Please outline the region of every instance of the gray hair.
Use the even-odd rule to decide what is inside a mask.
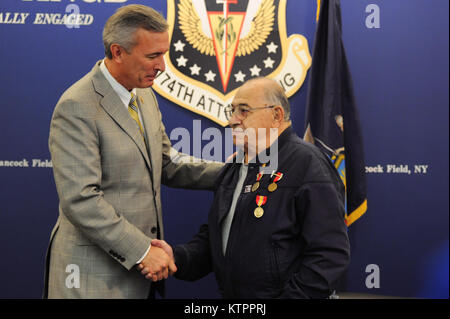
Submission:
[[[103,42],[105,50],[105,54],[107,58],[112,59],[112,54],[110,48],[112,44],[117,44],[124,48],[129,53],[135,44],[135,34],[139,27],[149,31],[160,32],[168,31],[168,24],[164,17],[157,11],[147,6],[141,5],[128,5],[118,9],[107,21],[103,30]]]

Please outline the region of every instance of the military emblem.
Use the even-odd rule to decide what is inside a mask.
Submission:
[[[166,56],[166,70],[155,81],[153,88],[161,95],[179,105],[204,116],[223,126],[227,126],[228,118],[224,111],[225,106],[231,102],[236,89],[247,80],[255,77],[264,76],[276,79],[284,88],[288,97],[295,93],[301,86],[311,63],[311,59],[306,38],[297,34],[287,37],[285,16],[286,0],[168,0],[167,20],[170,26],[170,49]]]

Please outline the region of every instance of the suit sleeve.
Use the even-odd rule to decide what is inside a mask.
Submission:
[[[194,281],[200,279],[208,274],[212,271],[212,266],[210,250],[208,225],[205,224],[201,226],[199,231],[195,237],[188,243],[184,245],[179,245],[174,248],[174,257],[178,271],[173,275],[178,279],[189,281]]]
[[[178,188],[214,190],[215,181],[219,172],[223,167],[225,163],[203,160],[182,153],[175,150],[172,146],[170,140],[167,136],[163,122],[161,113],[158,108],[158,113],[160,120],[160,127],[162,139],[162,183],[167,186]],[[154,100],[154,105],[158,105],[153,91],[150,91]]]
[[[114,252],[122,257],[120,261],[125,268],[131,269],[150,245],[151,239],[146,236],[137,228],[123,217],[105,198],[101,186],[102,174],[99,138],[95,123],[95,107],[86,108],[81,103],[66,99],[59,102],[56,108],[51,122],[49,144],[52,159],[55,182],[60,201],[60,208],[69,221],[89,239],[108,253]]]
[[[344,220],[345,210],[341,196],[332,182],[318,182],[304,185],[299,191],[296,197],[295,206],[302,225],[301,233],[305,247],[299,269],[285,284],[281,298],[325,298],[331,295],[337,283],[347,268],[350,258],[350,251],[347,230]]]

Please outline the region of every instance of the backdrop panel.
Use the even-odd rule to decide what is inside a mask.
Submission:
[[[347,291],[411,297],[427,297],[448,298],[448,219],[449,211],[448,70],[449,47],[448,42],[448,0],[342,1],[343,38],[352,75],[364,138],[368,192],[368,211],[349,228],[352,250],[352,260],[342,288]],[[0,298],[40,298],[43,286],[44,258],[51,230],[57,218],[58,204],[47,143],[51,116],[55,105],[63,91],[90,70],[96,61],[104,57],[101,35],[104,22],[118,7],[131,3],[148,4],[167,16],[167,1],[97,0],[2,0],[0,4],[0,94],[2,101],[0,111],[0,242],[2,246],[2,260],[0,264]],[[163,186],[162,194],[166,240],[172,244],[183,243],[190,239],[206,219],[212,199],[211,192],[171,189]],[[315,28],[316,0],[286,1],[286,35],[298,34],[305,36],[311,53]],[[162,96],[157,96],[168,134],[180,126],[193,133],[195,120],[199,120],[202,130],[212,127],[224,131],[222,125],[179,106]],[[182,282],[169,278],[168,298],[219,298],[214,279],[211,275],[195,283]],[[307,78],[303,85],[290,97],[294,129],[303,137]],[[60,23],[66,14],[79,14],[78,25],[65,25]],[[370,265],[376,265],[379,272],[379,285],[374,286],[376,273]]]

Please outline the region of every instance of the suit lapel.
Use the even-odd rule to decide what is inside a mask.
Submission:
[[[152,113],[152,108],[149,104],[146,98],[142,96],[143,90],[140,90],[137,92],[138,96],[137,102],[140,110],[144,128],[146,132],[146,144],[151,165],[151,168],[155,166],[154,158],[150,155],[154,154],[156,148],[154,134],[153,130],[156,126],[154,122],[155,119],[159,119],[158,115]]]
[[[99,67],[98,63],[94,68],[93,83],[95,91],[103,97],[100,100],[100,104],[105,110],[114,120],[130,137],[138,147],[146,161],[146,162],[151,171],[151,165],[146,147],[142,136],[136,123],[131,117],[118,96],[109,84],[103,75]]]

